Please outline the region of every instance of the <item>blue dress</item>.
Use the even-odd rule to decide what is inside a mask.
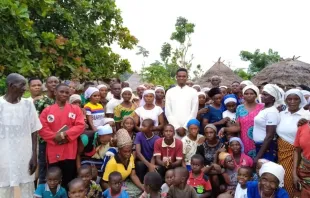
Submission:
[[[209,109],[208,113],[204,114],[203,117],[204,119],[208,119],[209,123],[212,124],[219,121],[223,119],[222,116],[222,112],[221,108],[217,109],[214,107],[210,105],[208,105],[207,108]],[[223,127],[222,125],[218,125],[216,126],[218,131]]]
[[[247,197],[250,198],[261,198],[259,191],[258,185],[258,181],[249,181],[251,182],[247,182]],[[289,198],[289,196],[285,189],[281,188],[279,188],[275,193],[275,198]]]

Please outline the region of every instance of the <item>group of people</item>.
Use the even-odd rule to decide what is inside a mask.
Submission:
[[[172,198],[183,197],[189,198],[204,197],[267,198],[310,197],[310,147],[307,143],[310,137],[309,87],[302,85],[285,91],[277,85],[267,84],[258,88],[251,81],[233,82],[228,86],[221,86],[221,78],[217,76],[211,77],[212,88],[201,87],[188,80],[187,69],[181,68],[176,72],[176,84],[166,89],[159,85],[145,84],[138,86],[136,90],[132,90],[129,84],[114,78],[107,84],[84,83],[84,90],[78,90],[75,81],[61,81],[53,75],[45,80],[46,93],[42,93],[42,80],[38,78],[29,78],[28,84],[31,97],[21,98],[28,87],[25,77],[15,73],[8,75],[6,80],[7,90],[5,95],[0,98],[0,149],[4,152],[0,165],[0,197],[13,197],[13,186],[19,186],[22,198],[35,197],[93,197],[120,198],[133,197],[150,198],[165,197]]]

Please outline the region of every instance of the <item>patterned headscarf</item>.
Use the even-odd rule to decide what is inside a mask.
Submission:
[[[117,146],[118,148],[122,148],[126,146],[133,145],[132,140],[127,130],[125,129],[120,129],[116,132]]]

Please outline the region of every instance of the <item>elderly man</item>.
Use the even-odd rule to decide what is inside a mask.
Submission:
[[[221,77],[217,76],[212,76],[211,78],[211,82],[212,88],[216,88],[220,87],[221,79]]]
[[[173,125],[176,131],[176,137],[181,138],[185,136],[187,128],[186,127],[188,121],[194,118],[196,118],[198,110],[198,98],[196,90],[186,85],[186,81],[188,77],[188,73],[186,69],[181,68],[177,70],[176,76],[177,82],[177,86],[174,87],[168,90],[166,96],[165,112],[169,123]]]
[[[13,196],[14,186],[20,186],[22,198],[29,198],[33,197],[34,187],[34,177],[33,173],[35,172],[37,165],[37,131],[41,129],[42,126],[38,118],[33,102],[22,98],[22,96],[26,89],[26,79],[18,74],[15,73],[8,75],[6,80],[7,92],[4,96],[0,98],[0,149],[2,153],[0,164],[0,197],[7,198],[15,197]]]

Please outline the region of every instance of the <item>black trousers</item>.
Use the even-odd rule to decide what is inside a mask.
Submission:
[[[71,160],[67,159],[69,160],[58,161],[60,162],[54,163],[49,164],[49,167],[57,166],[61,169],[62,173],[62,187],[64,187],[67,191],[68,189],[68,183],[72,180],[77,177],[76,160]]]
[[[47,168],[46,151],[46,142],[39,142],[39,150],[38,157],[39,173],[38,171],[39,175],[39,184],[43,184],[46,183],[46,174]]]
[[[135,163],[135,167],[136,175],[137,175],[139,179],[142,184],[144,183],[144,177],[148,171],[148,167],[141,161],[136,161]]]

